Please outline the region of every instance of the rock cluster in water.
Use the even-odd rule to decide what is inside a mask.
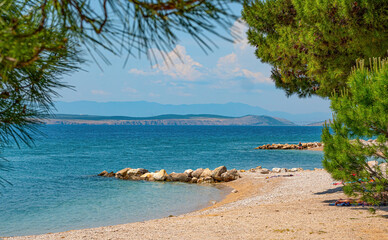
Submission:
[[[289,144],[285,143],[287,144],[268,144],[260,146],[254,149],[277,149],[281,150],[282,149],[299,149],[299,145],[297,144]],[[302,143],[301,149],[308,149],[315,148],[323,146],[322,143],[318,142],[310,142],[306,143]]]
[[[155,172],[149,172],[148,170],[141,168],[134,169],[130,168],[126,168],[116,172],[117,173],[104,171],[97,175],[107,177],[115,177],[119,179],[128,180],[160,181],[176,182],[197,183],[204,183],[227,182],[232,181],[238,179],[240,176],[236,169],[228,170],[225,166],[221,166],[212,170],[208,168],[204,169],[200,168],[195,170],[189,169],[181,173],[177,173],[173,172],[169,174],[163,169]]]

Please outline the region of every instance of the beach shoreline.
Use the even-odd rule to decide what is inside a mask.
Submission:
[[[242,178],[232,182],[222,183],[222,187],[234,189],[221,201],[203,209],[178,216],[169,217],[140,222],[46,234],[40,235],[5,238],[6,239],[152,239],[156,238],[165,239],[179,239],[186,238],[197,239],[201,236],[205,236],[209,239],[218,239],[227,234],[236,239],[387,239],[388,234],[387,207],[380,207],[373,216],[366,207],[343,207],[329,206],[329,203],[345,196],[338,186],[333,186],[331,176],[324,170],[307,170],[290,175],[288,174],[262,174],[255,172],[241,172]]]

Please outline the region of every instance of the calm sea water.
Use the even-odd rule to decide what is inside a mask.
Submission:
[[[291,143],[320,141],[321,127],[247,127],[191,126],[63,126],[42,126],[45,137],[36,136],[36,146],[32,148],[6,148],[2,154],[10,161],[6,164],[9,172],[0,172],[13,186],[0,187],[0,236],[28,235],[141,221],[189,212],[208,205],[210,200],[221,200],[226,192],[214,187],[190,184],[137,182],[95,177],[102,170],[117,171],[125,167],[138,168],[145,168],[151,171],[165,169],[169,172],[182,172],[186,169],[207,168],[214,168],[224,164],[227,168],[247,169],[261,166],[266,168],[281,167],[299,167],[310,169],[321,166],[322,152],[292,150],[284,151],[269,150],[265,151],[253,150],[257,146],[269,143]]]

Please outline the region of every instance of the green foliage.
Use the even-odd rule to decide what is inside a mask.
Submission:
[[[331,133],[328,125],[323,129],[322,140],[325,145],[323,165],[327,171],[331,173],[333,178],[337,180],[345,181],[344,192],[351,196],[360,196],[366,201],[374,203],[384,202],[388,202],[388,187],[387,168],[368,165],[368,161],[375,160],[381,163],[387,163],[388,159],[388,60],[375,59],[368,64],[372,69],[365,67],[364,61],[359,61],[356,68],[354,68],[347,83],[347,88],[339,93],[334,93],[331,99],[331,107],[334,113],[334,118],[331,126],[333,133]],[[375,144],[362,140],[366,138],[374,138],[377,140]]]
[[[373,57],[388,57],[388,0],[257,0],[244,2],[243,19],[249,24],[248,37],[249,43],[256,48],[255,54],[263,62],[272,65],[272,78],[277,87],[284,89],[288,95],[297,94],[301,97],[316,95],[324,97],[329,97],[333,90],[339,91],[344,88],[352,66],[357,59],[367,59]]]

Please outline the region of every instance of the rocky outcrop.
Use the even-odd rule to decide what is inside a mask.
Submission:
[[[194,171],[190,169],[187,170],[182,173],[177,173],[173,172],[169,175],[164,169],[151,173],[148,170],[141,168],[134,169],[130,168],[126,168],[119,171],[115,173],[113,172],[109,173],[106,171],[101,172],[98,176],[102,176],[107,177],[107,176],[114,177],[125,180],[132,180],[155,181],[170,181],[174,182],[197,183],[206,183],[227,182],[235,180],[239,178],[240,176],[237,170],[235,169],[228,171],[225,166],[220,166],[212,171],[208,168],[204,169],[200,168]]]
[[[258,149],[277,150],[281,150],[300,149],[309,149],[318,148],[323,146],[323,144],[319,142],[311,142],[307,143],[302,143],[302,147],[297,144],[287,144],[289,143],[283,144],[268,144],[260,146],[254,149]]]

